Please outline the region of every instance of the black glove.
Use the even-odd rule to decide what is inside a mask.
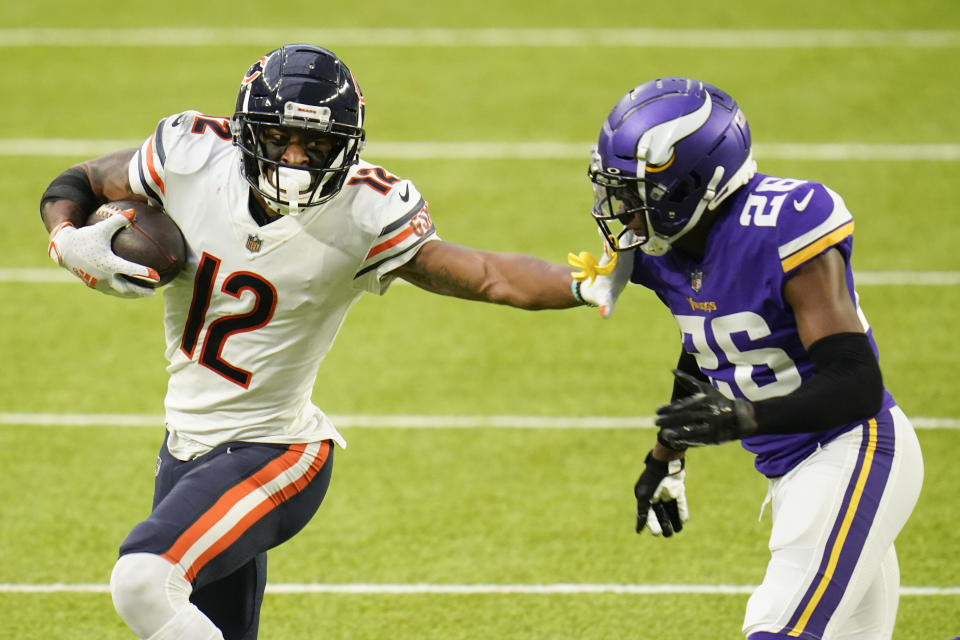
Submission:
[[[673,370],[677,380],[692,393],[657,410],[656,425],[661,428],[657,437],[670,448],[681,449],[685,446],[700,446],[721,443],[754,435],[757,429],[752,403],[744,399],[728,399],[710,385],[678,370]]]
[[[656,460],[650,451],[645,458],[645,468],[634,487],[634,491],[637,502],[637,513],[636,532],[640,533],[646,525],[654,536],[670,537],[675,532],[680,532],[688,516],[684,485],[684,472],[685,464],[683,459],[674,460],[667,462]],[[656,521],[651,521],[649,513],[652,509]]]

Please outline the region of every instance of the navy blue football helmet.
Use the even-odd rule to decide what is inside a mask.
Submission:
[[[750,131],[745,116],[733,98],[710,84],[685,78],[661,78],[639,85],[620,99],[603,124],[596,148],[592,150],[589,175],[594,185],[595,204],[591,212],[611,248],[617,250],[639,248],[652,256],[667,253],[673,243],[697,225],[705,211],[713,211],[732,193],[754,175],[757,166],[752,156]],[[607,223],[615,219],[626,225],[639,213],[645,221],[645,234],[626,228],[615,236]]]
[[[272,210],[282,214],[294,214],[327,201],[338,194],[352,165],[356,163],[364,142],[364,98],[352,73],[335,54],[323,48],[305,44],[291,44],[270,52],[254,63],[243,77],[231,125],[233,141],[241,153],[243,175],[254,190],[261,195]],[[304,137],[308,166],[286,165],[280,159],[286,144],[277,144],[265,134],[266,130],[292,130]]]

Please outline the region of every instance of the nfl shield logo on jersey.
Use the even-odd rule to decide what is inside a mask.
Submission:
[[[698,270],[690,273],[690,283],[692,288],[695,293],[699,293],[701,291],[703,283],[703,275],[702,271]]]
[[[254,234],[249,234],[245,245],[249,252],[259,252],[262,246],[263,240],[258,236]]]

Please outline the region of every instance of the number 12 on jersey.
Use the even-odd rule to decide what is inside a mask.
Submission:
[[[220,290],[238,300],[244,291],[250,291],[254,297],[254,303],[251,309],[244,313],[220,317],[207,324],[205,333],[206,317],[221,261],[208,253],[203,253],[196,274],[192,299],[180,346],[182,352],[192,360],[203,332],[202,346],[198,360],[201,365],[243,388],[249,388],[252,373],[231,364],[222,357],[223,348],[228,338],[235,334],[255,330],[264,326],[271,320],[276,306],[277,296],[275,288],[259,275],[246,271],[235,272],[226,277]]]

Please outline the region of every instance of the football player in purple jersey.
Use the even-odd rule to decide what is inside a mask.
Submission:
[[[157,462],[153,511],[124,540],[110,580],[116,611],[139,637],[155,640],[255,639],[266,578],[266,552],[296,534],[314,515],[325,495],[332,471],[333,443],[345,444],[329,417],[310,401],[317,371],[352,304],[365,292],[383,294],[397,276],[434,293],[531,309],[566,308],[591,303],[607,316],[628,274],[606,262],[601,268],[609,273],[587,284],[572,280],[569,268],[524,255],[480,251],[439,240],[424,199],[412,183],[360,158],[364,137],[365,102],[354,77],[335,54],[313,45],[287,45],[258,59],[243,76],[232,119],[187,111],[165,117],[139,149],[124,149],[74,166],[55,178],[41,199],[41,213],[50,235],[49,255],[89,286],[112,295],[137,298],[155,291],[120,275],[146,276],[145,269],[112,253],[111,236],[130,221],[119,214],[97,225],[83,226],[88,216],[106,201],[136,200],[160,207],[177,223],[186,241],[187,265],[164,291],[169,381],[165,401],[165,437]]]
[[[782,638],[887,639],[892,636],[898,600],[899,570],[893,543],[917,502],[923,475],[922,456],[913,427],[884,386],[872,331],[859,307],[851,264],[854,222],[840,195],[818,182],[757,173],[746,117],[731,96],[704,82],[683,78],[661,78],[639,85],[622,97],[604,122],[588,168],[595,195],[592,213],[611,249],[633,260],[630,281],[653,290],[677,320],[682,344],[671,403],[657,410],[658,436],[635,488],[638,510],[637,529],[668,537],[681,530],[688,513],[684,487],[684,449],[736,440],[755,455],[755,468],[770,480],[767,499],[772,505],[771,555],[763,581],[749,599],[742,631],[751,640]],[[593,273],[587,264],[580,277]]]

